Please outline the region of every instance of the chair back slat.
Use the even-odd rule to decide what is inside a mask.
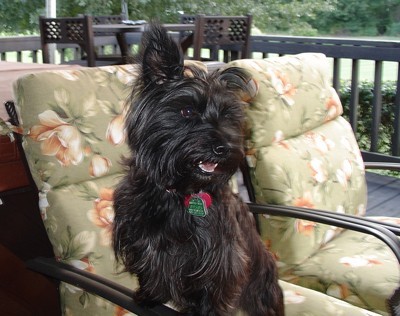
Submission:
[[[93,16],[93,23],[94,25],[101,24],[117,24],[122,23],[123,18],[122,15],[102,15],[100,16]]]
[[[95,66],[95,58],[94,43],[92,27],[92,16],[82,16],[80,17],[73,17],[51,18],[40,17],[39,21],[43,58],[43,63],[50,63],[49,48],[48,44],[54,43],[57,44],[77,44],[87,56],[87,63],[89,67]]]
[[[233,52],[231,55],[224,58],[224,63],[239,58],[248,58],[249,54],[249,45],[252,20],[252,15],[242,16],[215,16],[197,15],[195,19],[196,27],[194,37],[194,50],[193,57],[196,61],[201,59],[201,49],[204,47],[210,47],[214,55],[210,58],[217,61],[218,57],[218,50],[222,49],[226,52]]]

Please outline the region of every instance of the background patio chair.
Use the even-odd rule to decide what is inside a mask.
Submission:
[[[80,58],[76,60],[72,60],[68,63],[72,63],[86,65],[90,67],[114,64],[121,64],[122,60],[121,56],[109,55],[102,55],[95,51],[95,37],[92,29],[93,17],[84,15],[86,16],[73,17],[51,18],[39,17],[39,23],[42,49],[43,59],[43,63],[50,63],[49,44],[76,44],[80,49]]]
[[[97,68],[84,68],[77,70],[31,74],[19,79],[15,85],[15,95],[25,135],[23,141],[24,152],[39,194],[40,211],[57,259],[37,259],[27,263],[31,268],[61,281],[60,292],[62,311],[78,315],[112,315],[123,312],[122,308],[129,309],[139,315],[178,315],[166,306],[156,306],[151,309],[139,308],[132,299],[132,290],[137,284],[135,279],[125,274],[116,274],[115,264],[110,245],[110,236],[112,221],[112,193],[114,185],[120,180],[123,170],[119,159],[127,151],[121,127],[123,104],[128,96],[135,71],[133,66],[125,65]],[[296,285],[281,280],[281,285],[285,292],[286,315],[318,312],[314,315],[365,315],[365,310],[327,295]],[[356,219],[344,214],[335,214],[334,218],[323,213],[299,212],[288,207],[281,207],[281,213],[314,222],[320,221],[329,225],[334,225],[367,233],[371,233],[386,242],[395,253],[389,259],[393,262],[400,257],[400,242],[390,230],[390,225],[378,225],[361,218]],[[252,204],[251,209],[257,213],[267,213],[280,211],[276,208]],[[60,139],[63,129],[68,129],[74,137],[70,139],[72,148],[65,139]],[[318,67],[313,71],[303,74],[322,77]],[[270,89],[259,80],[261,89]],[[112,304],[90,293],[107,298]],[[352,254],[357,252],[358,242]],[[309,60],[311,66],[316,60]],[[280,101],[279,97],[270,101]],[[15,112],[9,115],[15,117]]]
[[[247,183],[250,193],[250,200],[254,203],[295,207],[305,213],[317,209],[360,217],[365,215],[367,203],[367,192],[364,163],[350,124],[341,115],[343,111],[341,102],[335,90],[331,87],[329,63],[323,54],[304,54],[266,59],[242,60],[233,61],[230,65],[244,68],[253,76],[258,90],[246,111],[249,129],[247,133],[247,160],[251,177]],[[259,216],[260,232],[266,243],[278,260],[280,279],[320,291],[352,303],[358,306],[384,314],[388,312],[386,302],[399,286],[400,277],[398,261],[388,249],[377,239],[349,230],[342,230],[310,220],[275,216]],[[400,225],[400,218],[373,218]],[[395,168],[395,164],[388,164],[390,168]],[[397,168],[400,172],[400,163]]]
[[[188,15],[180,17],[183,23],[195,23],[196,27],[193,40],[193,60],[219,60],[218,56],[219,50],[223,50],[224,56],[224,62],[228,62],[240,58],[249,58],[249,48],[252,19],[252,15],[242,16],[216,16],[196,15],[194,18]],[[201,57],[201,50],[207,47],[210,51],[210,57],[205,59]]]

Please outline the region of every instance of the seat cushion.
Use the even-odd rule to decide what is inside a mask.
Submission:
[[[372,236],[348,230],[345,230],[302,263],[297,265],[283,265],[280,270],[280,278],[299,285],[316,290],[346,301],[354,305],[383,314],[387,314],[386,299],[390,297],[398,286],[400,276],[398,262],[392,251],[380,240]]]
[[[379,314],[357,307],[353,305],[316,291],[311,290],[304,287],[298,286],[284,281],[280,281],[280,285],[282,288],[284,293],[285,313],[286,316],[301,316],[305,315],[310,316],[333,315],[331,316],[344,315],[349,315],[354,316],[358,315],[369,316],[375,316]]]

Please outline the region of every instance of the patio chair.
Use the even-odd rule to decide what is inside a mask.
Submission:
[[[128,97],[135,74],[134,65],[104,67],[31,74],[19,79],[14,88],[18,110],[10,110],[9,115],[15,118],[18,111],[24,134],[23,139],[23,151],[39,195],[39,205],[44,223],[55,253],[55,258],[39,258],[26,262],[31,269],[61,281],[60,288],[62,312],[77,315],[107,315],[122,314],[126,309],[138,315],[183,315],[162,304],[148,309],[137,305],[132,299],[132,290],[138,285],[135,278],[125,274],[117,274],[114,259],[110,245],[110,237],[112,221],[112,191],[124,171],[119,162],[122,155],[127,152],[122,127],[123,104]],[[256,213],[283,214],[293,221],[292,217],[300,218],[305,222],[319,222],[374,235],[385,242],[396,255],[385,254],[385,259],[397,265],[400,258],[400,242],[393,232],[398,232],[398,228],[385,224],[377,224],[361,218],[355,218],[345,214],[325,213],[316,211],[302,212],[290,207],[275,207],[258,204],[250,204],[251,210]],[[366,315],[366,310],[328,295],[281,280],[285,296],[286,315],[334,315]],[[318,66],[314,71],[300,74],[324,79]],[[307,101],[315,97],[319,100],[326,90],[321,87],[320,93],[303,96]],[[256,97],[262,95],[261,90],[271,88],[256,77],[260,90]],[[281,101],[280,96],[265,101],[266,105]],[[262,235],[266,238],[264,225],[262,217],[260,221]],[[316,59],[310,58],[306,65],[314,65]],[[356,253],[360,244],[355,239],[355,249],[352,254]],[[284,68],[287,63],[277,64],[277,68]],[[380,250],[376,256],[383,255]],[[394,273],[392,278],[399,279]],[[371,311],[368,315],[377,315]],[[63,135],[70,135],[67,140]],[[275,247],[271,250],[278,253]]]
[[[183,16],[183,18],[187,23],[194,22],[196,26],[193,41],[193,60],[210,60],[219,61],[219,50],[223,50],[224,54],[224,62],[228,62],[240,58],[249,58],[249,48],[252,19],[252,15],[242,16],[214,16],[198,15],[193,19]],[[201,55],[202,48],[208,48],[210,51],[210,58],[203,58]]]
[[[248,166],[245,177],[250,199],[253,203],[294,207],[299,213],[309,213],[316,209],[324,210],[335,214],[340,213],[361,217],[365,215],[367,200],[367,192],[364,163],[353,132],[348,122],[341,116],[343,109],[336,91],[331,87],[329,65],[324,54],[304,54],[259,60],[236,60],[229,65],[245,68],[255,80],[258,92],[251,100],[246,112],[249,128],[247,132],[247,158]],[[400,277],[398,262],[390,251],[374,238],[349,230],[344,230],[301,218],[264,215],[258,217],[261,236],[278,260],[280,279],[334,296],[364,308],[384,314],[388,312],[386,303],[399,286]],[[400,218],[372,218],[396,224],[399,230]],[[380,164],[381,168],[400,169],[400,164]]]
[[[123,63],[121,56],[107,55],[101,55],[95,51],[95,38],[92,29],[92,25],[93,21],[91,16],[80,16],[78,17],[73,17],[51,18],[39,17],[39,26],[40,30],[43,60],[44,63],[50,63],[49,44],[72,44],[80,48],[80,58],[69,62],[70,63],[85,65],[90,67],[99,66],[103,66],[113,64],[119,64]]]
[[[180,14],[179,17],[179,23],[182,24],[195,24],[196,15],[188,14]],[[179,42],[183,42],[182,41],[184,38],[193,34],[193,31],[180,31],[179,34]]]

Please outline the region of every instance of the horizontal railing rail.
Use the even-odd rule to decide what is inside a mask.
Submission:
[[[0,60],[6,61],[15,59],[20,62],[27,62],[40,63],[42,62],[41,55],[41,42],[39,36],[19,36],[15,37],[0,37]],[[96,48],[100,54],[115,54],[119,52],[119,46],[115,36],[110,36],[96,36],[94,39]],[[57,48],[60,58],[59,62],[62,63],[81,58],[81,51],[79,45],[73,44],[58,44]],[[127,34],[126,38],[128,43],[131,48],[135,45],[138,45],[140,41],[140,34]],[[13,58],[7,56],[13,54]]]
[[[378,153],[379,131],[382,113],[382,89],[383,63],[392,62],[397,73],[396,93],[394,109],[393,133],[391,141],[391,156],[387,156],[389,161],[400,161],[400,41],[385,41],[342,38],[285,36],[255,35],[251,37],[250,49],[253,57],[260,56],[265,58],[273,54],[282,55],[309,52],[322,53],[333,60],[332,73],[332,83],[335,89],[339,92],[342,79],[341,66],[344,59],[351,59],[351,90],[349,120],[355,131],[359,120],[359,108],[360,62],[365,60],[374,62],[373,91],[374,98],[372,106],[371,141],[369,153]],[[0,52],[1,60],[7,60],[7,53],[12,52],[17,53],[17,61],[28,62],[41,62],[39,56],[41,48],[39,36],[20,36],[16,37],[0,37]],[[96,46],[103,54],[106,47],[111,47],[110,54],[119,51],[115,38],[110,36],[96,38]],[[73,49],[73,58],[79,58],[79,47],[73,46],[59,45],[57,48],[60,53],[61,62],[65,61],[67,57],[72,57],[66,53],[68,49]],[[137,45],[140,41],[141,33],[132,33],[127,35],[130,46]],[[29,52],[29,60],[24,60],[23,51]]]

